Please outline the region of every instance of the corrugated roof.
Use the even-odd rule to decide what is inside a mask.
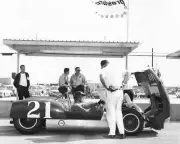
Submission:
[[[166,58],[169,59],[180,59],[180,50],[175,52],[174,52],[167,55]]]
[[[127,43],[138,44],[141,42],[136,42],[134,41],[135,42],[128,41],[130,42],[124,41],[95,41],[91,40],[93,41],[89,41],[79,40],[80,41],[74,40],[45,40],[37,39],[39,40],[33,39],[5,39],[3,40],[17,41],[32,41],[47,42],[78,42],[91,43],[91,42],[96,43]]]
[[[19,39],[4,39],[2,43],[8,46],[12,49],[26,55],[43,56],[47,55],[48,56],[64,56],[80,56],[87,57],[85,56],[92,57],[90,56],[103,57],[122,57],[128,54],[136,48],[137,48],[140,43],[138,42],[131,42],[105,41],[74,41],[54,40],[39,40]]]

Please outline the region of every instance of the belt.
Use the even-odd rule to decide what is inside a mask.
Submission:
[[[120,88],[116,88],[111,92],[114,92],[118,90],[123,90],[123,86],[118,87]]]
[[[117,88],[119,89],[114,89],[114,91],[121,90],[123,90],[123,88]]]

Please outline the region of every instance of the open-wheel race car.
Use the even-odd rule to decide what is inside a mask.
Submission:
[[[57,130],[57,126],[61,131],[61,124],[63,120],[101,120],[103,113],[98,112],[88,112],[84,113],[76,111],[76,112],[72,111],[71,108],[74,104],[70,98],[65,99],[54,97],[44,97],[31,97],[24,100],[16,101],[12,103],[10,114],[10,118],[12,118],[11,122],[18,131],[23,134],[33,134],[41,130],[45,127],[48,129],[48,127],[52,127],[54,126]],[[168,95],[161,81],[151,69],[142,71],[133,73],[135,76],[138,85],[143,87],[147,96],[150,98],[151,103],[149,107],[142,113],[133,108],[129,108],[124,105],[122,107],[123,118],[125,130],[125,134],[130,134],[132,135],[140,133],[144,128],[149,127],[158,130],[164,129],[164,123],[170,119],[170,103]],[[144,117],[144,112],[147,117]]]

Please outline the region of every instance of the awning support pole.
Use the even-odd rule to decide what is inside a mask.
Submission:
[[[17,52],[17,73],[19,73],[19,62],[20,56],[19,52]]]
[[[19,69],[20,65],[19,60],[20,62],[20,54],[21,53],[17,52],[17,75],[19,73]],[[18,93],[16,93],[16,100],[19,100]]]
[[[128,70],[128,55],[126,55],[126,58],[125,69]]]

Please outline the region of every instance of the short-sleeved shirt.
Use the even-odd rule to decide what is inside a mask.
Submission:
[[[86,84],[86,80],[84,75],[83,74],[79,74],[78,76],[74,74],[71,76],[70,82],[72,86],[73,87],[77,87],[79,85],[85,85]]]
[[[68,80],[69,80],[68,76],[64,74],[62,74],[59,79],[59,87],[63,86],[64,84],[68,84]]]
[[[117,86],[121,86],[122,84],[122,74],[117,73],[116,71],[107,66],[108,67],[106,67],[102,69],[101,69],[100,73],[104,79],[107,86],[108,88],[110,85]]]

